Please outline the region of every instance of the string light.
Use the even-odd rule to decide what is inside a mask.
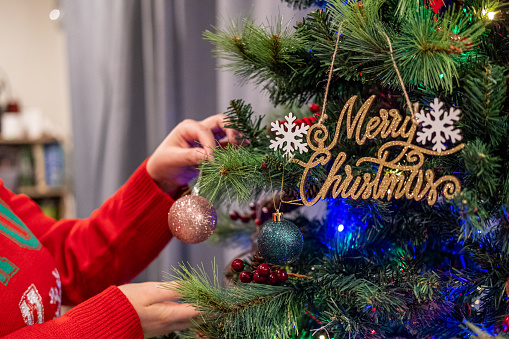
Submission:
[[[495,16],[496,13],[494,12],[487,12],[484,8],[482,11],[482,15],[488,17],[488,19],[493,20]]]
[[[344,229],[344,225],[343,224],[339,224],[337,228],[338,232],[342,232]]]
[[[54,21],[59,19],[60,15],[60,10],[58,9],[55,9],[51,10],[51,11],[49,15],[50,20]]]

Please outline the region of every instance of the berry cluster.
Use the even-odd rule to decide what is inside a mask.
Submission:
[[[294,122],[295,124],[301,126],[299,125],[305,124],[309,126],[311,126],[318,120],[315,116],[311,116],[309,117],[305,117],[302,119],[296,119]],[[282,121],[279,122],[283,125],[286,124],[286,120]]]
[[[311,112],[316,114],[320,113],[321,108],[320,107],[320,106],[315,103],[313,103],[309,105],[309,108]]]
[[[288,272],[284,269],[271,270],[270,266],[265,263],[259,264],[254,272],[244,271],[245,264],[243,260],[239,259],[235,259],[231,264],[232,269],[236,272],[239,272],[239,280],[244,283],[249,283],[252,281],[256,283],[274,285],[285,282],[288,277]]]
[[[294,122],[295,124],[301,126],[299,125],[305,124],[309,126],[311,126],[316,123],[317,119],[318,121],[317,116],[313,115],[309,117],[305,117],[302,119],[296,119]],[[315,114],[319,115],[321,109],[319,105],[312,103],[309,107],[310,111]],[[283,125],[286,124],[286,120],[284,120],[279,122]]]
[[[257,226],[261,226],[265,221],[269,220],[271,216],[274,211],[269,200],[265,205],[261,207],[261,213],[259,217],[257,217],[257,210],[256,212],[257,207],[255,203],[250,203],[249,208],[250,206],[250,214],[245,213],[241,214],[236,211],[231,211],[229,214],[231,219],[235,221],[240,219],[242,222],[246,223],[253,219]]]

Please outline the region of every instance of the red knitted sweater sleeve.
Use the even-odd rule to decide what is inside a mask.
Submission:
[[[171,238],[167,223],[168,210],[173,202],[172,198],[161,190],[146,172],[146,160],[121,188],[87,219],[65,219],[57,221],[45,216],[37,206],[24,195],[13,195],[9,205],[55,258],[62,283],[63,304],[77,304],[101,292],[110,285],[119,285],[129,282],[155,258]]]
[[[61,317],[44,323],[27,326],[4,337],[4,339],[24,338],[28,339],[53,338],[92,338],[96,339],[133,338],[131,339],[143,338],[143,334],[139,318],[135,310],[126,297],[117,287],[111,286],[101,293],[80,304],[72,309]]]

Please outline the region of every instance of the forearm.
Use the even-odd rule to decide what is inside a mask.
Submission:
[[[174,200],[167,194],[162,192],[145,170],[146,161],[133,174],[130,179],[89,218],[80,220],[65,220],[42,222],[45,218],[38,208],[31,207],[31,211],[24,211],[22,206],[26,206],[22,196],[16,196],[12,200],[21,200],[19,204],[15,203],[14,206],[20,205],[19,214],[24,217],[24,221],[55,258],[62,283],[64,304],[76,304],[93,296],[111,285],[119,285],[130,281],[155,258],[172,237],[167,225],[167,213]]]
[[[116,287],[112,286],[96,296],[89,299],[75,307],[61,317],[44,323],[27,326],[4,337],[4,339],[25,338],[98,338],[143,338],[143,334],[139,318],[133,307],[123,293]]]

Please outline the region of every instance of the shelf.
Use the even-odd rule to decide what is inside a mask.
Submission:
[[[26,145],[43,144],[56,142],[60,142],[59,140],[53,137],[44,137],[36,139],[22,139],[14,140],[4,139],[0,137],[0,145]]]
[[[65,156],[62,144],[63,141],[53,137],[46,136],[38,139],[26,139],[8,140],[0,138],[0,160],[4,173],[5,177],[10,179],[8,188],[15,192],[26,195],[37,202],[45,214],[56,219],[60,218],[66,215],[66,202],[71,198],[66,173]]]
[[[25,194],[33,199],[52,198],[61,198],[65,196],[66,190],[63,188],[37,187],[39,186],[21,186],[17,189],[19,189],[19,193]]]

